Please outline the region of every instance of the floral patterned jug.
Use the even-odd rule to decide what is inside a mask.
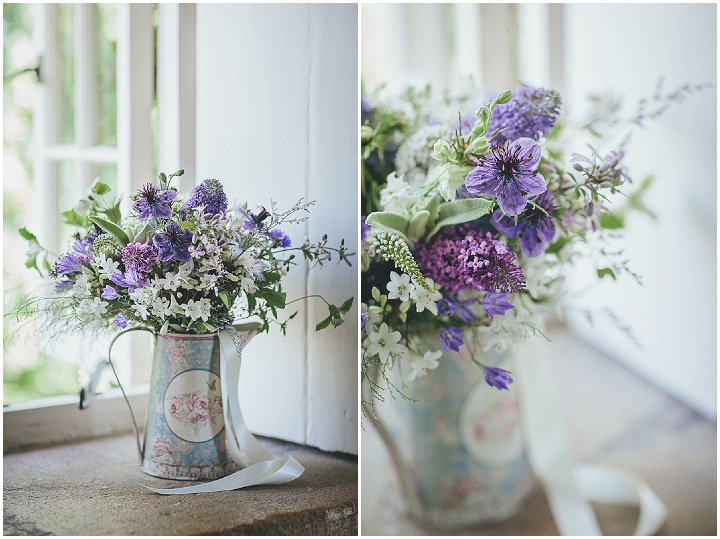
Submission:
[[[240,467],[228,455],[224,433],[223,399],[220,377],[220,342],[216,334],[202,335],[156,334],[143,451],[142,468],[145,473],[157,477],[173,479],[213,479],[227,475]],[[257,332],[257,327],[253,323],[236,327],[244,346]]]

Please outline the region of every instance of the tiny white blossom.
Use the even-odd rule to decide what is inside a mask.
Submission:
[[[185,315],[189,317],[194,321],[199,318],[204,321],[208,320],[210,313],[210,300],[207,298],[202,298],[201,300],[197,301],[190,299],[186,305],[183,305]]]
[[[399,299],[404,302],[408,301],[416,287],[411,282],[410,276],[406,274],[399,275],[399,274],[393,271],[390,274],[390,281],[387,285],[388,295],[388,299]]]
[[[387,324],[383,322],[376,331],[369,331],[366,341],[366,354],[369,356],[378,355],[383,362],[387,361],[391,354],[402,354],[405,350],[405,346],[400,344],[401,334],[396,331],[390,332]]]
[[[75,283],[72,288],[72,295],[77,298],[82,298],[91,294],[91,285],[88,278],[87,274],[82,273]]]
[[[147,320],[147,318],[149,314],[147,305],[140,303],[136,303],[132,305],[132,309],[135,310],[136,314],[142,318],[142,320]]]
[[[98,297],[86,298],[82,300],[79,305],[79,311],[82,318],[86,320],[92,320],[96,318],[99,318],[106,314],[108,303],[102,300]]]
[[[437,316],[438,312],[437,307],[437,302],[442,298],[442,294],[435,289],[434,282],[432,279],[426,278],[427,284],[435,291],[431,292],[418,283],[415,283],[414,289],[410,293],[410,297],[415,301],[417,313],[423,312],[426,308],[435,315]]]
[[[409,381],[426,375],[428,370],[432,370],[438,367],[438,360],[442,355],[442,351],[426,351],[423,357],[418,357],[411,362],[411,370],[408,376]]]
[[[100,274],[104,277],[109,278],[114,273],[118,273],[120,269],[120,263],[110,258],[103,255],[98,255],[94,257],[94,262]]]

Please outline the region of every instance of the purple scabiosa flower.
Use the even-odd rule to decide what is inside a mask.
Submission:
[[[500,233],[509,238],[519,237],[522,251],[527,257],[534,257],[542,254],[555,235],[556,229],[553,219],[550,214],[557,208],[554,197],[550,191],[546,191],[534,201],[536,206],[543,208],[545,212],[535,206],[523,212],[517,219],[517,224],[514,218],[504,216],[500,210],[496,210],[491,217],[491,223]]]
[[[482,306],[488,316],[491,317],[495,315],[504,315],[506,311],[515,308],[508,300],[508,293],[501,293],[489,292],[482,301]]]
[[[560,114],[561,102],[560,95],[555,91],[527,86],[522,86],[514,92],[511,100],[506,104],[498,104],[493,109],[488,133],[494,136],[493,142],[500,144],[523,137],[528,137],[537,140],[542,136],[546,136],[555,124]]]
[[[102,298],[107,300],[110,301],[117,299],[119,296],[119,294],[115,288],[110,285],[106,285],[101,295]]]
[[[442,344],[443,350],[448,351],[452,350],[458,352],[460,347],[464,344],[463,335],[463,330],[457,327],[450,327],[441,329],[440,338]]]
[[[514,382],[510,372],[496,367],[483,367],[485,380],[492,387],[502,390],[507,390],[509,385]]]
[[[169,190],[161,191],[148,182],[139,192],[139,198],[133,203],[133,209],[138,212],[138,219],[143,222],[151,217],[159,219],[167,219],[171,217],[172,213],[171,204],[178,194],[173,190]]]
[[[282,230],[278,229],[274,229],[269,232],[270,236],[278,240],[280,247],[286,248],[291,246],[291,240],[288,235],[283,232]]]
[[[449,294],[455,294],[460,291],[472,289],[493,292],[517,292],[525,288],[524,272],[517,265],[517,256],[509,250],[501,241],[493,239],[491,233],[475,231],[466,225],[453,227],[446,227],[428,244],[420,244],[416,250],[418,263],[424,274],[430,277]]]
[[[55,273],[58,275],[71,276],[80,273],[83,266],[83,258],[75,252],[69,252],[60,256],[55,263]]]
[[[134,270],[139,274],[147,274],[157,260],[157,250],[152,245],[135,242],[131,242],[123,249],[122,256],[122,261],[126,270]]]
[[[128,318],[122,315],[117,315],[112,321],[118,328],[123,329],[127,328],[128,326]]]
[[[192,242],[192,232],[173,222],[168,225],[164,232],[157,233],[153,238],[153,243],[158,252],[158,257],[161,262],[165,262],[174,259],[183,262],[188,262],[191,258],[189,248]]]
[[[203,206],[203,212],[207,214],[225,214],[228,204],[227,197],[223,189],[222,183],[215,179],[206,179],[201,184],[194,187],[188,200],[183,206],[180,215],[184,219],[187,212],[194,208]]]
[[[120,273],[114,273],[110,276],[110,280],[117,285],[126,288],[131,292],[148,284],[149,280],[145,274],[139,274],[134,270],[127,270],[124,275]]]
[[[361,323],[361,330],[364,330],[369,316],[368,313],[361,313],[360,319]]]
[[[488,195],[496,198],[500,207],[506,214],[514,216],[520,214],[525,208],[528,198],[545,192],[547,188],[545,180],[536,169],[540,160],[541,152],[539,144],[530,138],[520,138],[506,145],[493,147],[489,153],[479,158],[478,165],[466,176],[465,185],[469,193],[474,196]]]
[[[73,286],[74,282],[69,280],[59,280],[55,282],[54,289],[56,293],[60,293],[64,292]]]

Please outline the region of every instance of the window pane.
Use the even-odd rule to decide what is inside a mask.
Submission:
[[[74,123],[75,111],[74,101],[75,83],[75,44],[74,40],[75,8],[74,4],[60,4],[58,14],[58,24],[60,51],[59,58],[60,90],[59,94],[60,101],[58,113],[58,143],[71,144],[75,142],[75,127]]]
[[[82,189],[80,180],[77,174],[76,167],[74,162],[63,161],[56,164],[57,170],[57,191],[58,195],[57,200],[58,222],[59,250],[64,251],[71,246],[69,244],[69,239],[77,230],[77,228],[63,223],[64,220],[61,214],[75,207],[82,195]]]
[[[93,178],[98,178],[111,187],[112,192],[116,197],[120,195],[117,190],[117,165],[113,163],[108,163],[106,164],[98,164],[94,165],[93,174]]]
[[[117,142],[117,91],[116,68],[117,28],[116,16],[117,6],[109,4],[97,4],[98,39],[97,58],[98,90],[99,94],[98,105],[98,145],[115,146]]]

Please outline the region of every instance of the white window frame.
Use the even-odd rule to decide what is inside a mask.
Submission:
[[[154,55],[151,4],[117,4],[117,147],[97,146],[97,102],[96,51],[92,46],[97,28],[97,4],[75,4],[75,78],[75,144],[58,144],[59,58],[58,6],[54,4],[35,5],[34,37],[41,60],[41,78],[35,108],[34,141],[35,180],[38,188],[40,207],[38,236],[42,244],[56,250],[59,244],[56,224],[59,220],[56,162],[74,161],[84,189],[93,181],[92,166],[110,163],[117,165],[118,192],[128,195],[154,176],[152,168],[151,115]],[[4,406],[4,452],[131,431],[131,424],[124,400],[119,390],[111,390],[95,399],[88,410],[78,411],[78,396],[67,395]],[[131,382],[126,389],[137,419],[142,426],[146,410],[148,386],[143,383],[152,355],[145,338],[133,338],[135,333],[128,336],[124,346],[120,339],[114,357],[129,356],[132,361],[118,362],[121,377]],[[192,151],[192,165],[194,169],[194,57],[192,61],[192,89],[186,84],[182,99],[192,98],[192,148],[186,139],[169,141],[185,151]],[[161,13],[180,9],[185,16],[175,18],[178,26],[191,15],[191,25],[185,24],[183,39],[189,41],[194,49],[194,5],[190,11],[171,5],[161,5]],[[165,85],[173,87],[172,76],[180,76],[179,62],[174,72],[165,70]],[[171,17],[159,37],[173,31]],[[166,118],[170,104],[158,103]],[[161,147],[161,155],[173,155],[167,147]],[[170,52],[166,43],[163,56],[168,56]]]

